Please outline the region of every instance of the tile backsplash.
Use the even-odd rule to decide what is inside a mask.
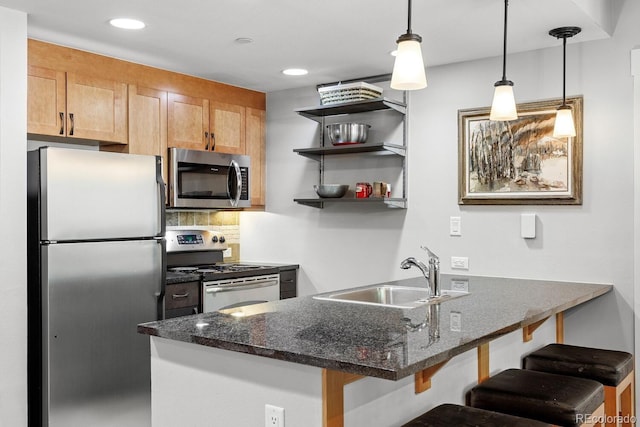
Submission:
[[[224,262],[235,262],[240,261],[240,240],[239,221],[240,217],[239,212],[215,211],[186,211],[168,210],[166,213],[166,224],[167,228],[180,227],[200,227],[223,233],[226,239],[231,253],[225,253]]]

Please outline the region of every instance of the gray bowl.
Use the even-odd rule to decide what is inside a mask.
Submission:
[[[368,130],[371,126],[367,124],[359,123],[342,123],[340,124],[331,124],[326,126],[329,139],[333,145],[341,145],[365,143],[368,135]]]
[[[343,184],[324,184],[320,185],[314,185],[314,189],[320,198],[340,198],[344,196],[349,188],[349,185]]]

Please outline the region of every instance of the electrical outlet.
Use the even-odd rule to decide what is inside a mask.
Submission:
[[[265,406],[265,427],[285,427],[284,420],[284,408],[279,407],[267,404]]]
[[[468,261],[469,263],[468,257],[458,257],[452,256],[451,259],[451,268],[454,269],[461,269],[468,270],[469,266]]]

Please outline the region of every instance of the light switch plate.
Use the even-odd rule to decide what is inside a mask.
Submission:
[[[536,214],[530,213],[522,213],[521,216],[521,237],[525,239],[534,239],[536,236]]]
[[[461,217],[457,216],[451,216],[450,219],[450,235],[453,236],[461,236]]]

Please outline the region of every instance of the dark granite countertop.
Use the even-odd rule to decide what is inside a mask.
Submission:
[[[166,273],[165,284],[169,285],[174,284],[178,284],[188,282],[194,282],[192,281],[200,282],[200,274],[177,272],[167,271]]]
[[[289,270],[298,269],[300,265],[296,264],[277,263],[265,262],[242,261],[239,261],[238,264],[254,265],[258,265],[277,268],[281,271],[284,270]]]
[[[196,273],[191,273],[167,271],[166,275],[165,284],[169,285],[201,280],[200,279],[200,275]],[[256,265],[268,267],[272,267],[272,269],[265,269],[260,271],[260,274],[275,274],[281,271],[291,270],[300,268],[298,264],[280,264],[253,262],[234,262],[230,264],[237,264]],[[219,273],[216,277],[222,280],[231,277],[241,277],[256,274],[253,272],[241,272],[243,273],[234,272],[232,273]],[[227,263],[219,263],[223,265]]]
[[[245,317],[236,317],[227,313],[213,312],[142,324],[138,326],[138,332],[159,337],[357,374],[394,380],[408,376],[505,334],[597,297],[612,290],[612,285],[452,275],[441,275],[442,289],[451,289],[452,283],[459,286],[467,283],[470,294],[437,304],[426,305],[411,309],[391,308],[331,301],[317,300],[310,296],[277,301],[244,307]],[[424,277],[385,283],[406,286],[425,286]]]

